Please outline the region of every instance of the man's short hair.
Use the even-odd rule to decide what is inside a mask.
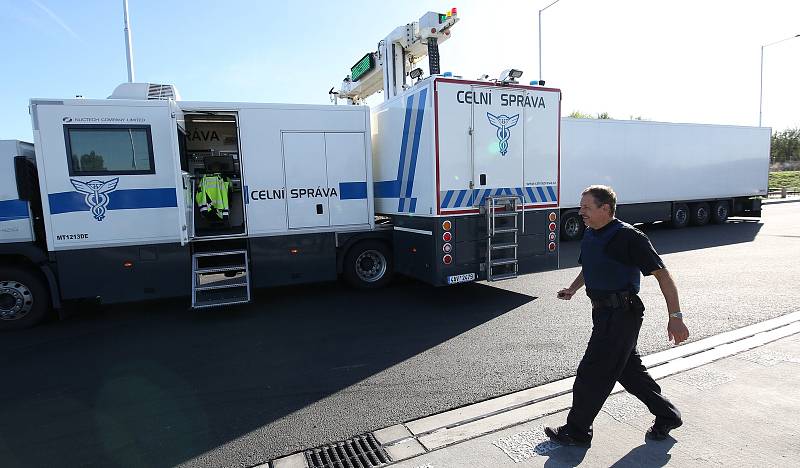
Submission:
[[[597,206],[600,207],[605,204],[609,205],[610,209],[610,215],[615,216],[617,198],[615,192],[611,187],[603,185],[592,185],[583,190],[581,196],[588,194],[592,195],[597,203]]]

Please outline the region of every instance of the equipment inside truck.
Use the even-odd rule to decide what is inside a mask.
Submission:
[[[244,201],[242,193],[242,172],[239,148],[237,117],[236,113],[199,113],[184,115],[185,132],[181,137],[181,168],[191,175],[194,204],[194,237],[217,237],[245,234],[245,222]]]

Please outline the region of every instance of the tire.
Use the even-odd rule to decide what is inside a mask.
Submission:
[[[38,274],[29,269],[18,267],[0,267],[0,331],[22,329],[31,327],[40,323],[50,314],[50,296],[49,291],[45,283]]]
[[[730,212],[730,205],[728,201],[717,201],[714,205],[711,214],[711,221],[716,224],[722,224],[726,222],[729,216]]]
[[[674,203],[673,206],[671,221],[671,226],[676,229],[684,228],[688,225],[690,218],[689,210],[688,206],[684,203]]]
[[[347,282],[352,286],[359,289],[377,289],[385,286],[392,280],[393,264],[390,248],[383,242],[372,240],[365,240],[357,243],[348,250],[343,264],[343,274]]]
[[[563,215],[561,221],[561,241],[573,241],[581,239],[585,230],[585,224],[580,216],[577,212],[570,212]]]
[[[699,202],[691,205],[690,217],[692,225],[699,226],[703,226],[709,223],[711,216],[711,212],[709,204],[705,202]]]

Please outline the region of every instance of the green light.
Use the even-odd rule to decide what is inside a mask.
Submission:
[[[374,59],[371,53],[367,53],[364,57],[359,60],[351,69],[351,81],[357,81],[364,75],[375,67]]]
[[[446,21],[447,17],[447,15],[443,14],[439,14],[439,23],[442,23]]]

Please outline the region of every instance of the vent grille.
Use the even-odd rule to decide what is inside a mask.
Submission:
[[[174,91],[173,86],[169,85],[157,84],[150,84],[148,90],[148,100],[164,100],[175,99],[175,95]]]
[[[383,466],[392,461],[382,447],[375,439],[371,433],[354,437],[345,441],[310,449],[304,452],[309,467],[314,468],[370,468]]]

